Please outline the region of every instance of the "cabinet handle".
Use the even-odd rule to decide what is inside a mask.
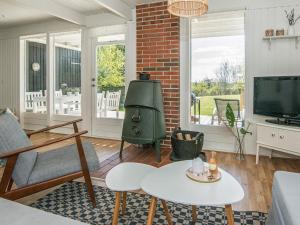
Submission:
[[[270,135],[273,137],[275,137],[275,134],[273,133]]]
[[[284,139],[284,136],[280,136],[280,139]]]

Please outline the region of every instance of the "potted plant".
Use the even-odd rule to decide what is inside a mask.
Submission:
[[[228,103],[226,107],[226,121],[222,121],[231,132],[234,136],[237,142],[237,149],[236,153],[237,159],[242,160],[244,159],[244,150],[243,145],[245,136],[248,134],[252,135],[252,132],[249,132],[250,124],[249,122],[246,126],[244,126],[243,122],[241,126],[239,125],[241,122],[237,120],[235,115],[230,104]]]

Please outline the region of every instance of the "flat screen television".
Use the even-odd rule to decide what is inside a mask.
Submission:
[[[269,116],[280,118],[285,118],[297,120],[300,119],[300,76],[278,76],[274,77],[254,77],[254,114]]]

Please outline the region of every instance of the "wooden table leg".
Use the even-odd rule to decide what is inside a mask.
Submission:
[[[166,200],[161,200],[163,207],[164,211],[168,224],[169,225],[173,225],[172,219],[168,209],[168,207],[165,201]]]
[[[153,197],[152,196],[150,205],[149,210],[147,222],[147,225],[152,225],[155,214],[157,202],[157,198]]]
[[[116,192],[116,196],[115,205],[113,217],[112,225],[117,225],[118,223],[119,212],[121,197],[121,192]]]
[[[123,192],[122,208],[122,215],[125,215],[126,211],[126,206],[127,192]]]
[[[227,218],[227,224],[230,225],[234,225],[234,219],[232,207],[231,205],[225,205],[225,211]]]
[[[197,210],[196,206],[192,206],[192,221],[195,223],[197,219]]]

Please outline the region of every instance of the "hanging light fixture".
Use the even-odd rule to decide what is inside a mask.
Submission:
[[[208,0],[168,0],[168,11],[172,14],[181,17],[187,17],[200,16],[208,12]]]

